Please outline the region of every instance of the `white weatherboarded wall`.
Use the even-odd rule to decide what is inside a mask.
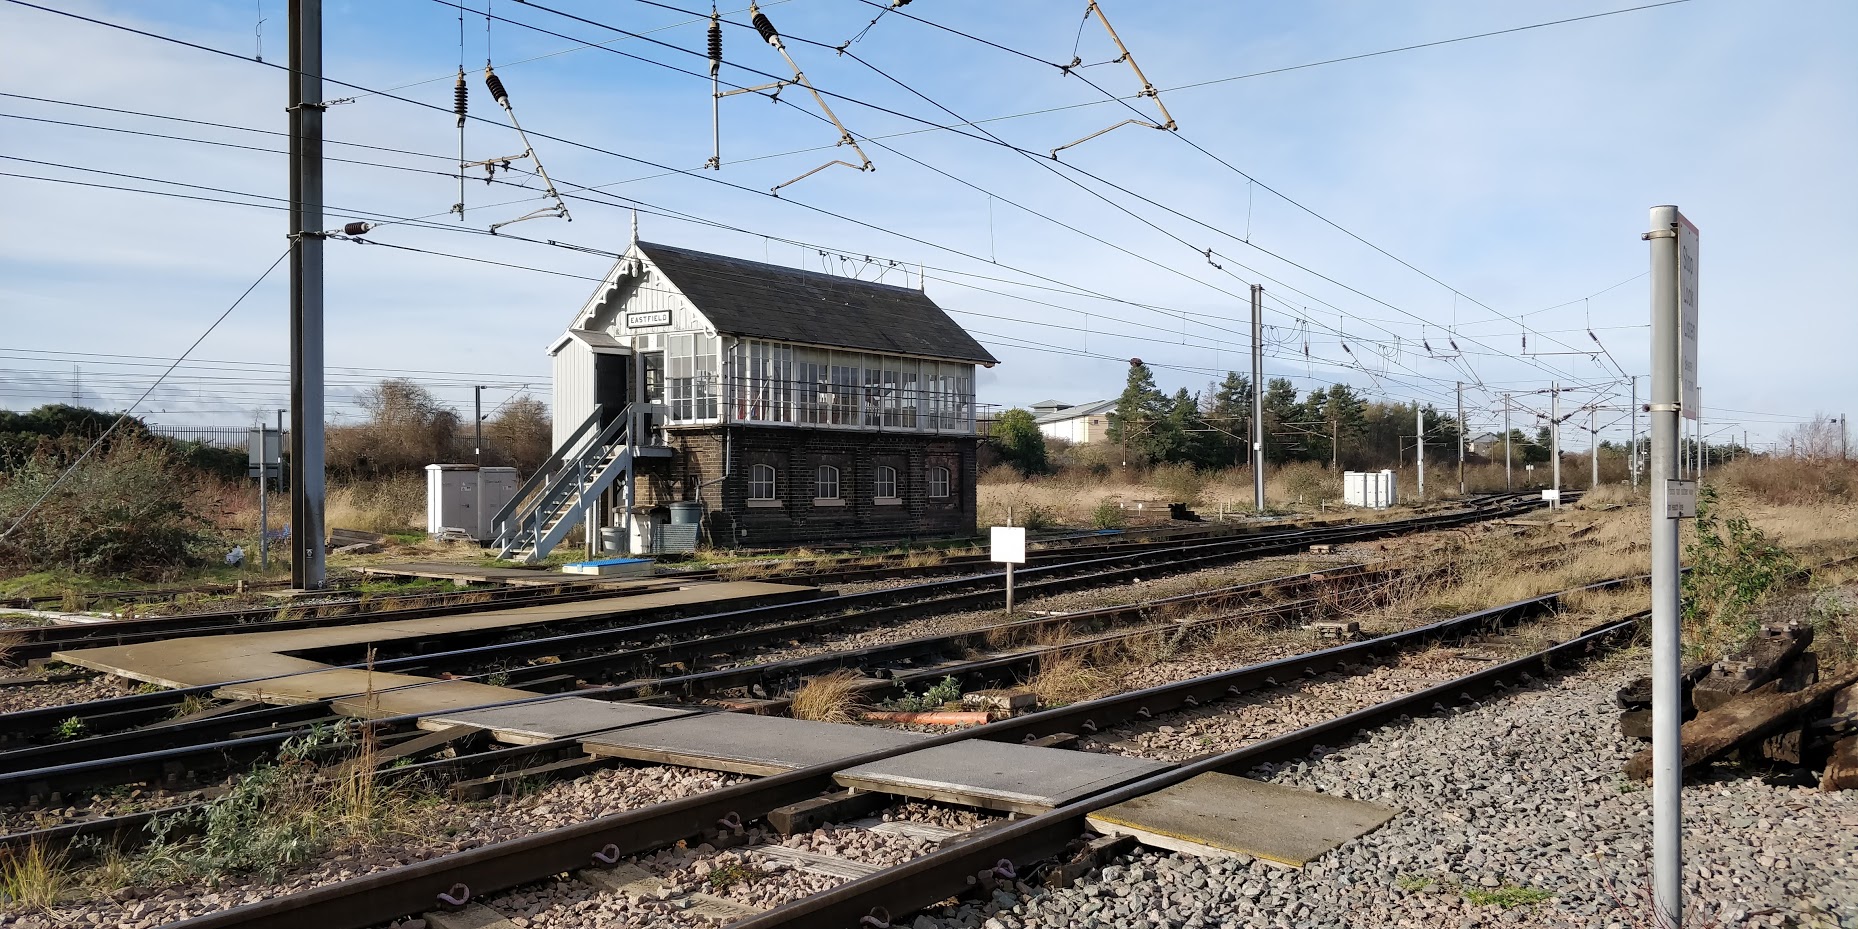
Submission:
[[[594,366],[594,353],[591,347],[577,339],[564,337],[556,346],[552,354],[553,445],[558,450],[571,433],[593,412],[596,396]]]

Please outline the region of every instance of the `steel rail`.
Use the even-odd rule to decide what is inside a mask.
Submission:
[[[172,745],[163,749],[129,751],[150,746],[130,732],[120,745],[96,746],[129,753],[112,757],[71,758],[73,754],[89,750],[84,739],[64,749],[48,747],[45,755],[59,760],[53,764],[0,774],[0,796],[43,795],[56,784],[61,789],[93,788],[159,776],[173,777],[200,769],[238,765],[263,756],[265,749],[300,731],[300,727],[218,742]],[[1483,507],[1406,521],[1273,534],[1269,539],[1253,540],[1246,550],[1296,548],[1309,541],[1312,536],[1376,536],[1398,531],[1454,524],[1486,515]],[[768,671],[752,668],[697,673],[667,680],[663,684],[692,694],[765,681]],[[582,692],[583,696],[616,698],[637,690],[609,687]],[[417,719],[416,715],[377,721],[382,725],[406,724]],[[1224,551],[1190,560],[1199,561],[1206,557],[1231,557],[1231,552]],[[553,695],[542,694],[520,703],[550,699]],[[174,736],[170,733],[157,735],[156,745]],[[0,753],[0,763],[11,762],[10,753]],[[372,666],[381,670],[393,662],[377,662]],[[716,615],[718,619],[737,615],[750,611]],[[1108,559],[1093,559],[1078,564],[1088,565]],[[690,620],[669,620],[668,624],[680,624]],[[573,638],[589,634],[581,633],[560,638]],[[1203,546],[1189,546],[1184,550],[1197,550]],[[1121,572],[1142,570],[1133,566]],[[327,701],[317,705],[327,711]],[[1033,569],[1045,573],[1054,569]]]
[[[1325,747],[1340,747],[1364,733],[1404,716],[1439,712],[1497,690],[1531,681],[1536,674],[1550,674],[1557,661],[1574,661],[1632,636],[1644,614],[1602,625],[1569,642],[1243,748],[1203,758],[1052,811],[992,829],[973,838],[811,896],[729,924],[730,929],[852,929],[861,925],[890,926],[894,919],[967,892],[973,876],[1007,862],[1023,874],[1034,863],[1058,857],[1085,831],[1087,816],[1092,812],[1165,789],[1206,773],[1245,773],[1263,763],[1307,757]]]
[[[775,808],[810,799],[834,789],[833,775],[839,770],[967,739],[1025,741],[1040,735],[1103,726],[1181,706],[1198,705],[1368,658],[1377,653],[1495,628],[1558,605],[1564,591],[1487,609],[1402,632],[1002,721],[728,787],[719,790],[538,833],[180,921],[172,929],[359,929],[438,907],[438,894],[454,892],[460,883],[474,896],[644,853],[711,832],[723,819],[758,820]],[[1394,702],[1403,708],[1423,706],[1514,666],[1512,661],[1470,677]],[[988,838],[989,843],[1016,842],[1025,832],[1020,823]],[[1302,731],[1340,738],[1347,733],[1333,723]],[[850,927],[878,903],[856,898],[865,908],[843,923]],[[846,908],[839,895],[828,897],[833,919]],[[948,850],[950,855],[975,851],[977,838]],[[875,876],[856,882],[862,892],[889,885],[873,882]],[[1049,815],[1024,821],[1041,821],[1041,839],[1052,821]],[[1566,644],[1544,654],[1571,654]],[[1628,581],[1621,580],[1577,589],[1592,589]],[[1628,629],[1629,620],[1605,628]],[[1365,710],[1342,719],[1367,718]],[[947,861],[948,855],[936,853],[928,857]],[[1263,744],[1284,744],[1286,736]],[[934,900],[951,896],[945,889]],[[940,871],[924,879],[941,879]]]
[[[1513,495],[1484,499],[1465,509],[1380,523],[1265,533],[1243,539],[1162,548],[1133,555],[1119,555],[1028,569],[1018,575],[1037,584],[1037,579],[1075,569],[1087,570],[1106,561],[1141,560],[1140,556],[1167,556],[1205,547],[1238,548],[1230,557],[1258,557],[1315,543],[1344,541],[1439,528],[1491,516],[1493,510],[1531,509],[1540,505],[1538,501],[1520,502]],[[785,619],[804,612],[810,604],[789,604],[745,609],[486,645],[424,656],[428,662],[439,657],[548,655],[561,649],[581,645],[639,641],[639,637],[724,628],[783,614]],[[189,696],[205,696],[222,686],[253,681],[227,681],[187,688],[0,715],[0,740],[54,731],[75,713],[83,717],[86,706],[95,714],[127,713],[152,721],[164,718],[177,703]],[[958,590],[990,587],[1000,576],[998,572],[811,601],[813,609],[870,612],[877,606],[937,590]],[[981,604],[994,598],[990,589],[966,598],[947,598],[903,606],[884,619],[896,619]],[[361,658],[340,666],[358,668],[372,666],[380,670],[414,665],[399,659]],[[597,616],[584,618],[580,622],[599,622]]]

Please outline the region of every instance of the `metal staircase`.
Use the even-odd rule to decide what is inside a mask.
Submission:
[[[533,563],[547,556],[573,526],[597,512],[596,504],[607,490],[624,477],[623,489],[630,498],[632,470],[637,458],[669,456],[671,449],[658,445],[639,445],[633,440],[649,431],[644,424],[644,416],[653,405],[630,404],[604,428],[600,427],[601,411],[598,407],[529,479],[508,504],[493,516],[492,525],[497,534],[493,544],[500,558]]]

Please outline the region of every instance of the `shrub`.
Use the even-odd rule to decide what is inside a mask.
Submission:
[[[63,469],[48,455],[37,455],[0,482],[0,526],[11,526],[45,494],[51,492],[0,550],[0,558],[41,569],[64,568],[87,573],[155,578],[177,569],[205,563],[214,547],[207,520],[189,505],[198,478],[180,463],[168,443],[149,440],[123,440],[81,462],[65,481],[52,489]]]
[[[1760,625],[1750,609],[1798,569],[1797,561],[1740,513],[1723,511],[1714,487],[1706,485],[1700,489],[1693,538],[1686,550],[1690,567],[1683,580],[1683,619],[1696,648],[1727,653],[1754,637]]]
[[[1315,503],[1338,499],[1340,495],[1340,475],[1334,473],[1316,462],[1293,462],[1280,467],[1272,479],[1278,486],[1278,493],[1274,495],[1284,502],[1301,503]]]
[[[1195,504],[1207,482],[1207,477],[1189,464],[1163,464],[1155,467],[1150,474],[1149,483],[1164,492],[1174,502]]]
[[[1022,476],[1019,470],[1012,465],[1003,463],[987,468],[979,474],[978,479],[979,484],[1011,484],[1021,480]]]
[[[1091,515],[1091,524],[1094,528],[1103,529],[1115,529],[1124,527],[1126,523],[1126,517],[1121,507],[1115,501],[1106,499],[1098,503]]]

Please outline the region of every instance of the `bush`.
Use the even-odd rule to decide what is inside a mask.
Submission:
[[[1019,470],[1010,464],[1001,463],[987,468],[979,474],[978,479],[979,484],[999,485],[1015,483],[1023,479]]]
[[[1186,464],[1163,464],[1155,467],[1150,474],[1148,483],[1164,492],[1172,501],[1191,505],[1196,503],[1207,482],[1207,476]]]
[[[1281,502],[1296,503],[1317,503],[1340,498],[1340,475],[1314,462],[1294,462],[1281,466],[1271,480],[1277,484]]]
[[[1100,529],[1116,529],[1124,527],[1126,522],[1125,514],[1116,501],[1106,499],[1100,502],[1091,513],[1091,523],[1093,527]]]
[[[181,568],[205,564],[216,552],[207,520],[188,505],[199,479],[179,461],[170,444],[159,440],[135,439],[114,442],[105,450],[82,462],[0,547],[0,559],[41,569],[64,568],[91,574],[124,575],[154,579]],[[54,483],[63,470],[50,455],[39,454],[0,482],[0,527],[11,527]]]
[[[1752,608],[1799,568],[1794,558],[1740,514],[1723,510],[1714,487],[1706,485],[1700,489],[1693,540],[1686,549],[1690,568],[1683,580],[1683,619],[1695,647],[1711,653],[1727,653],[1750,640],[1760,629]]]

